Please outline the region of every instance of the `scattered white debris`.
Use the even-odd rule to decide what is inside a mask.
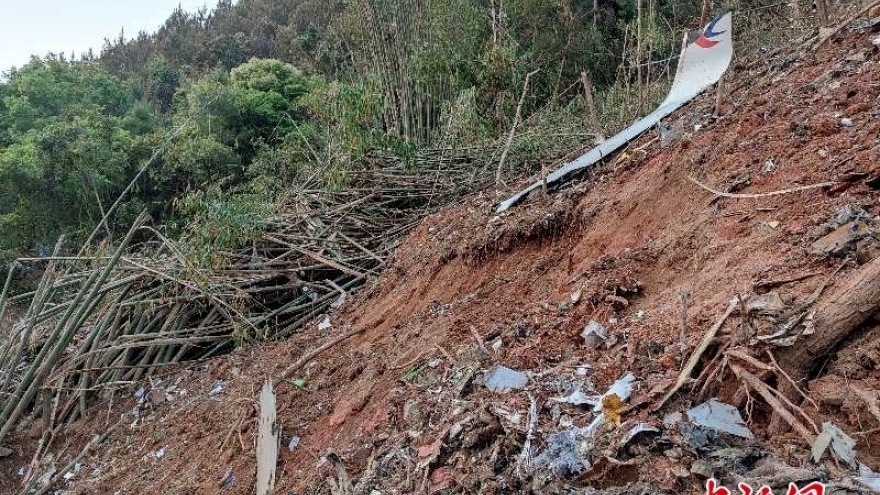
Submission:
[[[340,286],[331,280],[326,280],[324,281],[340,293],[340,294],[330,305],[330,307],[335,309],[340,307],[344,305],[346,301],[347,296],[347,292]]]
[[[636,379],[636,378],[631,372],[627,372],[623,377],[614,382],[611,386],[603,395],[598,397],[595,401],[594,412],[600,412],[602,409],[602,403],[604,398],[614,394],[616,394],[621,401],[627,401],[632,393]]]
[[[603,326],[594,320],[590,320],[581,335],[584,340],[585,344],[588,348],[595,349],[602,345],[607,339],[607,331]]]
[[[492,350],[496,353],[498,353],[502,347],[503,343],[501,338],[497,338],[491,345]]]
[[[683,414],[680,412],[672,412],[665,415],[662,420],[664,425],[668,427],[681,423],[683,420]]]
[[[298,445],[299,445],[300,441],[300,437],[296,436],[292,436],[288,444],[288,450],[291,451],[295,450]]]
[[[621,445],[626,445],[631,441],[638,435],[642,433],[660,433],[659,429],[648,424],[639,422],[629,430]]]
[[[83,463],[79,462],[74,465],[74,467],[62,476],[65,481],[69,481],[75,478],[76,476],[81,470],[83,466]]]
[[[317,300],[319,297],[317,293],[309,287],[307,285],[303,285],[301,289],[302,293],[310,298],[313,302]]]
[[[318,325],[318,329],[324,331],[322,330],[326,330],[331,329],[332,325],[330,321],[330,317],[327,315],[325,315],[321,322]]]
[[[876,492],[880,493],[880,474],[874,472],[869,468],[863,464],[859,463],[859,476],[853,478],[854,481]]]
[[[581,365],[576,368],[575,373],[578,376],[585,376],[589,373],[590,367],[589,365]]]
[[[841,126],[846,127],[852,127],[854,124],[852,119],[850,118],[845,117],[840,119],[840,122]]]
[[[813,458],[817,463],[829,446],[834,456],[849,466],[856,467],[855,454],[855,440],[850,437],[837,426],[829,422],[824,422],[822,431],[817,437],[812,447],[812,454]]]
[[[753,434],[749,430],[736,407],[721,402],[711,398],[710,400],[687,411],[687,415],[691,422],[697,425],[712,429],[717,431],[727,433],[745,438],[752,438]]]
[[[134,394],[134,398],[138,399],[138,402],[142,402],[145,398],[147,393],[147,391],[144,387],[140,387]]]
[[[167,448],[163,447],[153,453],[153,457],[157,458],[156,459],[163,459],[166,453],[166,449]]]
[[[227,385],[227,382],[220,380],[222,381],[217,381],[209,392],[209,395],[212,396],[218,395],[224,391]]]
[[[512,390],[524,389],[528,382],[528,377],[525,373],[508,368],[504,366],[495,366],[485,374],[484,382],[486,387],[493,392],[502,393]]]
[[[762,169],[764,173],[770,173],[776,170],[777,166],[773,159],[772,158],[765,161]]]
[[[588,404],[593,405],[595,402],[595,397],[592,398],[584,394],[580,387],[578,387],[572,392],[566,396],[548,399],[553,402],[566,403],[574,405],[581,405]]]

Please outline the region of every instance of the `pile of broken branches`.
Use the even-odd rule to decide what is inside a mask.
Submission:
[[[246,249],[223,255],[219,268],[199,268],[189,261],[183,248],[148,225],[148,217],[141,216],[115,248],[77,257],[59,256],[61,242],[52,257],[20,261],[45,264],[43,275],[35,291],[9,297],[11,270],[0,303],[0,318],[12,304],[26,309],[17,324],[0,337],[0,444],[22,420],[42,418],[47,431],[85,416],[88,407],[101,392],[134,383],[163,367],[204,360],[250,341],[284,338],[317,316],[343,304],[349,291],[380,271],[390,253],[425,214],[485,184],[490,175],[462,157],[428,153],[409,163],[380,158],[347,172],[347,188],[335,190],[314,177],[287,195],[274,216],[262,219],[264,233]]]

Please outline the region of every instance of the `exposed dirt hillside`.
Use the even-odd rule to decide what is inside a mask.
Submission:
[[[275,493],[330,493],[343,467],[359,493],[508,493],[527,490],[562,494],[586,485],[612,493],[697,493],[712,473],[726,483],[769,476],[780,482],[821,479],[847,486],[845,467],[828,458],[813,464],[805,439],[782,427],[768,434],[772,410],[755,394],[744,394],[736,377],[724,369],[692,390],[689,383],[658,412],[651,412],[705,334],[737,295],[776,294],[787,308],[805,300],[827,280],[817,305],[880,253],[875,233],[880,179],[880,55],[867,34],[853,34],[799,60],[784,60],[770,70],[763,64],[735,65],[723,118],[709,118],[714,103],[708,95],[675,115],[672,140],[644,136],[589,177],[496,217],[491,206],[501,197],[486,193],[427,218],[399,250],[379,280],[353,296],[329,320],[333,327],[320,331],[316,325],[280,344],[250,348],[155,379],[145,402],[120,393],[56,443],[55,465],[62,468],[92,438],[137,406],[140,417],[135,425],[128,414],[63,489],[70,493],[250,494],[255,482],[255,398],[265,379],[272,379],[278,394],[278,424],[283,430]],[[832,421],[854,438],[859,461],[880,471],[880,420],[853,390],[866,391],[876,408],[880,371],[880,333],[869,324],[828,356],[804,386],[809,399],[802,408],[815,424]],[[572,470],[534,460],[535,471],[518,465],[527,436],[532,445],[530,459],[551,459],[555,433],[593,421],[592,408],[551,401],[580,386],[600,393],[628,371],[638,379],[636,390],[621,412],[622,425],[606,427],[583,456],[593,465]],[[662,417],[713,396],[737,406],[755,438],[745,441],[718,440],[717,448],[690,447],[684,430],[662,425]],[[710,345],[693,376],[722,359],[718,350],[742,345],[766,363],[780,349],[753,341],[766,320],[737,308]],[[36,424],[11,457],[0,460],[1,493],[15,493],[18,468],[28,465],[40,428]],[[483,385],[485,372],[497,364],[531,373],[526,390],[494,394]],[[866,232],[831,255],[816,254],[813,243],[841,225],[862,220]],[[279,375],[303,354],[351,328],[364,331],[320,354],[285,380]],[[826,182],[836,185],[758,198],[718,198],[688,178],[728,192],[755,194]],[[621,440],[637,421],[660,427],[660,435],[631,443]],[[607,340],[593,350],[580,334],[592,319],[607,329]],[[529,436],[530,401],[535,400],[537,420]],[[685,340],[681,340],[683,292],[687,303]]]

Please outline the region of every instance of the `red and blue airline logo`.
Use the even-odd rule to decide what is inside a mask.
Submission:
[[[714,39],[726,32],[727,31],[715,31],[714,29],[720,18],[714,20],[708,25],[703,33],[699,36],[695,42],[699,46],[707,49],[713,47],[721,42]]]

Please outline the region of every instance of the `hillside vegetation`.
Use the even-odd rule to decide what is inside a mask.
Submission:
[[[515,170],[534,166],[592,142],[591,135],[603,133],[586,117],[582,72],[591,82],[602,127],[612,130],[656,101],[671,76],[682,27],[695,27],[701,10],[699,1],[448,0],[355,0],[348,2],[316,0],[223,0],[214,9],[192,13],[176,10],[158,31],[107,41],[101,53],[70,60],[61,55],[38,59],[8,73],[0,88],[0,249],[7,260],[24,255],[48,255],[60,234],[67,234],[69,247],[79,244],[136,176],[135,185],[108,217],[110,225],[99,234],[118,238],[144,208],[172,234],[221,249],[237,247],[254,234],[253,217],[270,213],[277,200],[305,179],[319,173],[330,187],[346,188],[346,172],[373,153],[414,163],[425,149],[471,149],[474,164],[484,165],[497,159],[501,137],[512,127],[518,105],[527,130],[518,132],[507,165]]]

